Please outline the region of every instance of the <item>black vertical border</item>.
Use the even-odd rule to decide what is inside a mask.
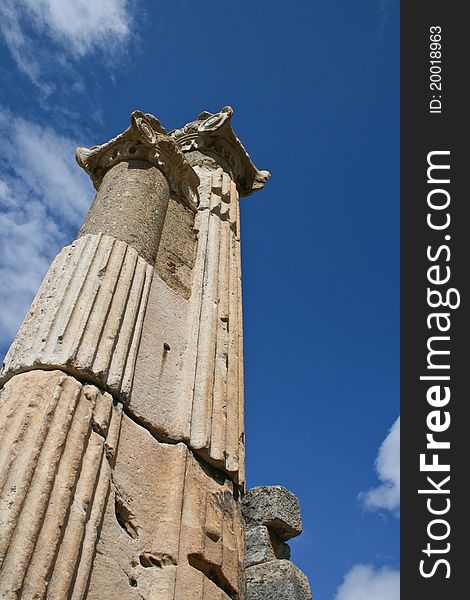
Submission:
[[[470,153],[466,142],[470,132],[468,117],[469,103],[465,90],[469,88],[470,24],[464,17],[465,2],[414,1],[401,3],[401,244],[401,562],[401,600],[453,600],[465,597],[470,581],[470,397],[468,381],[470,373],[470,299],[469,292],[470,266],[470,193]],[[418,380],[420,376],[427,374],[427,340],[431,334],[425,320],[431,311],[427,304],[427,268],[432,265],[425,256],[428,244],[434,248],[447,243],[451,251],[449,264],[452,278],[447,286],[458,288],[461,298],[460,308],[450,311],[451,322],[449,347],[451,400],[445,409],[451,412],[451,428],[435,438],[450,441],[452,449],[440,452],[440,463],[450,461],[450,510],[443,518],[449,522],[451,530],[448,538],[439,542],[430,540],[427,533],[427,526],[434,517],[426,509],[427,496],[418,494],[418,489],[430,488],[425,476],[434,474],[419,472],[419,455],[426,451],[427,415],[433,408],[426,402],[426,392],[430,383]],[[430,189],[426,176],[428,151],[450,150],[450,185],[444,186],[451,193],[451,224],[445,232],[432,231],[426,224],[428,210],[427,195]],[[430,91],[430,29],[434,25],[442,28],[442,114],[429,114],[429,103],[436,91]],[[439,558],[448,559],[450,566],[450,578],[446,578],[447,568],[440,564],[431,578],[424,578],[419,571],[420,561],[425,559],[428,573]],[[450,552],[427,557],[422,551],[429,541],[434,548],[443,548],[450,542]],[[444,495],[434,495],[436,507],[444,505]],[[435,472],[435,480],[440,482],[447,474]],[[443,240],[446,233],[452,237],[450,241]]]

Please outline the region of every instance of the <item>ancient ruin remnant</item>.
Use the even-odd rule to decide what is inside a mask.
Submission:
[[[0,410],[0,597],[11,599],[74,599],[243,600],[246,596],[244,557],[244,525],[240,504],[245,491],[245,468],[239,198],[262,188],[270,174],[256,169],[231,127],[232,108],[227,107],[217,114],[205,113],[181,129],[168,133],[154,116],[134,111],[129,129],[102,145],[77,149],[77,160],[90,176],[98,192],[75,241],[63,249],[54,260],[5,359],[1,375]]]
[[[307,576],[290,561],[290,549],[286,541],[302,533],[302,526],[299,500],[295,495],[282,486],[260,486],[249,489],[242,501],[242,511],[245,522],[245,570],[247,589],[246,600],[313,600]]]

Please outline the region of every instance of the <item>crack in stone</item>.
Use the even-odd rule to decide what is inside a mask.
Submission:
[[[115,513],[116,519],[121,528],[125,531],[128,536],[135,539],[139,537],[138,532],[138,527],[133,521],[133,515],[121,496],[118,493],[116,488],[115,495]]]
[[[233,600],[239,600],[239,596],[236,590],[231,585],[225,576],[220,566],[212,563],[199,554],[190,554],[188,557],[188,561],[191,566],[199,571],[208,579],[228,596]]]
[[[234,497],[237,499],[240,494],[243,493],[243,486],[238,485],[229,474],[210,463],[202,455],[191,448],[186,440],[182,440],[176,441],[157,434],[155,430],[150,423],[141,417],[136,416],[129,408],[127,405],[123,404],[123,411],[126,416],[137,425],[147,431],[158,443],[172,445],[184,444],[195,459],[210,476],[221,483],[228,479],[232,482],[234,493]]]

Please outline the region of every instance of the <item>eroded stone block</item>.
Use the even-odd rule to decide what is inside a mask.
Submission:
[[[263,525],[247,527],[245,534],[245,567],[249,567],[253,565],[277,559],[290,559],[290,549],[288,545],[280,540],[275,534],[271,532]]]
[[[243,498],[243,515],[247,524],[254,525],[264,525],[270,530],[277,534],[282,542],[299,535],[302,531],[302,526],[299,500],[292,492],[281,486],[259,486],[250,489]]]
[[[246,571],[247,587],[247,593],[246,600],[312,600],[312,595],[308,580],[304,573],[288,560],[275,560],[249,567]]]

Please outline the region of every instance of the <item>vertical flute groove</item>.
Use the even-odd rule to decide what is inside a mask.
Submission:
[[[18,480],[22,482],[22,492],[21,497],[16,497],[14,504],[16,508],[14,515],[15,521],[10,528],[10,543],[2,568],[7,574],[2,579],[0,590],[4,591],[9,590],[16,591],[21,589],[26,570],[31,558],[38,535],[46,512],[58,466],[63,452],[70,424],[72,420],[79,395],[79,389],[73,389],[66,402],[59,402],[64,388],[68,382],[66,376],[60,376],[52,392],[52,405],[43,417],[39,441],[34,462],[30,466],[27,473],[19,474]]]

